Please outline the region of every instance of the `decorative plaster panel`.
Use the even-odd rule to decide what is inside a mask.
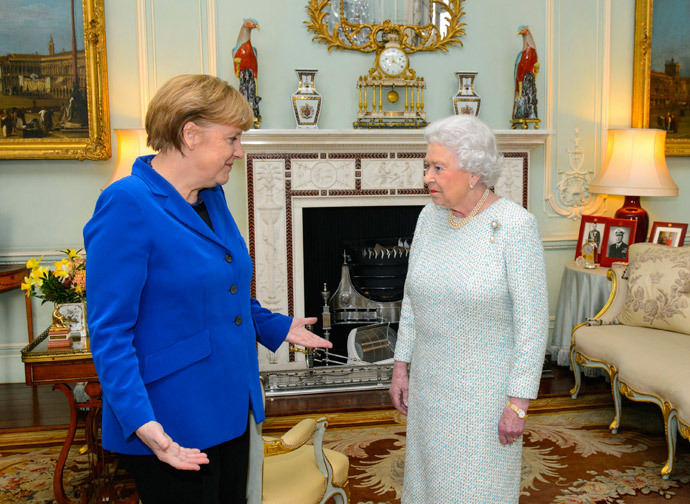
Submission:
[[[288,309],[287,302],[287,287],[286,280],[287,274],[286,259],[287,255],[285,235],[286,211],[284,194],[285,176],[285,162],[281,160],[256,161],[254,168],[254,212],[256,217],[254,228],[254,238],[256,243],[261,244],[258,248],[259,254],[255,253],[256,285],[257,296],[265,307],[271,310],[286,313]]]
[[[355,190],[355,160],[335,160],[325,159],[316,161],[308,160],[292,160],[292,189],[297,190],[341,189],[346,190]]]
[[[361,159],[361,185],[362,189],[403,189],[407,188],[420,189],[424,189],[424,163],[423,159],[406,159]]]
[[[527,196],[526,191],[527,185],[527,157],[506,157],[502,173],[494,188],[497,195],[510,199],[526,207],[527,205]]]

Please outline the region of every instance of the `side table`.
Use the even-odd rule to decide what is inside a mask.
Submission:
[[[107,466],[106,454],[100,443],[101,388],[88,343],[77,348],[61,348],[51,349],[47,348],[48,332],[47,329],[21,351],[25,369],[26,385],[52,385],[54,390],[60,390],[66,397],[70,410],[70,422],[67,435],[58,458],[53,477],[53,487],[55,499],[58,504],[83,504],[94,501],[132,504],[139,501],[135,491],[123,500],[113,493],[111,472]],[[63,482],[63,471],[76,433],[78,421],[78,409],[89,410],[84,425],[88,451],[94,456],[90,461],[90,475],[78,491],[76,502],[66,495]],[[79,382],[86,382],[85,389],[87,400],[76,400],[71,386]]]
[[[577,265],[575,261],[571,260],[565,266],[558,298],[551,350],[551,359],[561,366],[570,366],[569,355],[572,329],[577,325],[594,316],[603,308],[609,296],[611,284],[606,275],[608,268],[598,266],[593,269],[586,269]]]

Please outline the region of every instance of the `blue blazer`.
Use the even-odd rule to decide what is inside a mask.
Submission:
[[[86,270],[88,318],[92,354],[103,392],[102,438],[105,449],[125,454],[149,454],[153,452],[136,437],[135,430],[148,421],[157,420],[172,438],[184,447],[204,449],[237,437],[245,431],[250,406],[258,423],[264,419],[256,345],[257,341],[273,351],[284,341],[292,321],[290,317],[271,313],[249,296],[253,267],[246,245],[228,209],[221,186],[199,191],[213,223],[213,232],[174,187],[152,169],[149,162],[153,155],[136,159],[131,175],[109,186],[99,197],[93,216],[83,229],[87,258]]]

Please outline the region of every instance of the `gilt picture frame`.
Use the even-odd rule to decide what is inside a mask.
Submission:
[[[3,121],[0,136],[0,159],[79,159],[103,160],[111,157],[111,143],[106,51],[104,0],[41,0],[37,1],[17,0],[10,15],[0,22],[8,24],[0,28],[0,117]]]
[[[667,130],[666,147],[666,156],[690,156],[690,96],[684,96],[690,84],[690,47],[684,42],[690,33],[686,20],[687,16],[679,10],[688,6],[673,0],[658,1],[650,0],[636,0],[633,73],[632,128],[659,128]],[[655,18],[658,24],[663,23],[664,29],[653,32]]]

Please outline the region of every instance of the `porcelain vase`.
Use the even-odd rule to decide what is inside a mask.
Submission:
[[[293,112],[296,120],[296,128],[300,129],[305,128],[318,128],[318,121],[321,110],[322,98],[315,89],[315,77],[318,70],[314,69],[295,69],[299,79],[297,91],[291,96]]]
[[[455,72],[459,82],[459,88],[457,93],[452,100],[455,115],[464,114],[478,116],[481,102],[481,98],[475,93],[474,86],[474,82],[478,72]]]

